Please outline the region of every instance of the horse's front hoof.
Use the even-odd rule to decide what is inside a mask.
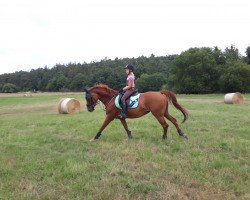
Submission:
[[[98,139],[92,138],[92,139],[88,141],[90,142],[94,142]]]
[[[163,136],[162,139],[162,140],[166,140],[167,138],[167,136]]]
[[[132,139],[133,135],[132,137],[132,133],[133,132],[129,131],[127,133],[129,139]]]

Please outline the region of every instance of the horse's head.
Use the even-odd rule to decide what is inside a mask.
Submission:
[[[89,112],[93,112],[95,109],[95,107],[98,101],[98,95],[95,93],[91,93],[88,89],[84,89],[85,93],[85,96],[87,104],[87,108]]]
[[[99,99],[106,107],[108,103],[116,94],[117,96],[117,91],[114,90],[110,88],[106,85],[98,83],[89,89],[84,89],[85,93],[85,97],[87,102],[87,108],[89,112],[93,112],[96,105],[97,105]]]

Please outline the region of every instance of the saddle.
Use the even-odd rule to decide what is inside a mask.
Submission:
[[[138,93],[137,89],[135,92],[131,94],[131,95],[126,101],[127,109],[131,108],[133,109],[138,107],[139,103],[140,93]],[[124,94],[119,93],[116,97],[115,100],[115,104],[118,109],[122,109],[121,104],[121,99],[123,95]]]

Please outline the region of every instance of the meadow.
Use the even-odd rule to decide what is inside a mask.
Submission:
[[[133,133],[133,138],[129,141],[119,120],[115,120],[107,127],[98,141],[92,143],[88,142],[97,132],[104,119],[105,113],[99,105],[93,113],[87,112],[82,94],[78,93],[65,94],[61,93],[43,93],[30,96],[18,95],[0,95],[0,199],[114,199],[205,199],[250,199],[250,186],[249,182],[250,166],[250,95],[245,95],[246,101],[244,105],[233,105],[223,104],[223,94],[199,95],[177,95],[178,100],[189,112],[189,119],[180,127],[188,135],[189,140],[179,137],[173,125],[169,122],[168,140],[162,140],[162,128],[150,113],[142,118],[127,121],[130,129]],[[78,99],[81,103],[81,113],[72,115],[58,114],[57,105],[60,99],[66,97],[72,97]],[[170,104],[170,113],[181,123],[183,115]]]

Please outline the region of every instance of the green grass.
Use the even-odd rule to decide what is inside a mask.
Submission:
[[[92,143],[88,142],[97,132],[105,116],[104,112],[99,106],[93,114],[86,111],[85,102],[79,94],[69,95],[81,101],[82,107],[81,113],[73,115],[58,115],[57,110],[57,104],[64,94],[56,94],[27,97],[22,96],[14,97],[0,97],[0,199],[246,199],[250,199],[249,182],[250,167],[249,162],[250,148],[250,95],[244,95],[248,101],[243,105],[227,105],[223,103],[223,95],[177,95],[178,100],[190,113],[190,117],[181,127],[189,137],[189,141],[179,137],[173,125],[169,123],[168,140],[162,141],[162,128],[151,114],[139,119],[128,120],[128,124],[134,136],[132,140],[128,140],[120,122],[115,120],[105,130],[99,141]],[[181,122],[183,116],[170,105],[170,113]]]

